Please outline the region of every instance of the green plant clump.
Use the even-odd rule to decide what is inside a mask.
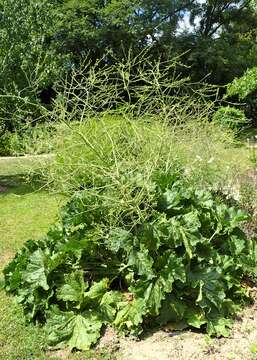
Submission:
[[[215,113],[213,117],[213,121],[218,124],[227,128],[230,128],[236,130],[241,128],[249,123],[243,111],[230,106],[226,106],[224,107],[220,107]]]
[[[255,67],[248,69],[243,75],[243,76],[239,78],[235,78],[232,83],[228,84],[226,97],[230,97],[236,95],[240,98],[238,99],[243,100],[252,93],[256,92],[257,84],[257,67]]]
[[[256,264],[252,251],[254,245],[253,241],[248,240],[239,226],[241,222],[247,220],[247,215],[240,210],[228,206],[209,192],[190,187],[183,181],[181,176],[161,169],[153,174],[146,187],[143,183],[142,176],[127,172],[120,174],[119,179],[125,187],[128,181],[135,181],[131,201],[138,197],[137,206],[122,207],[117,205],[123,201],[121,194],[111,187],[101,185],[77,192],[63,209],[60,224],[52,227],[45,238],[37,241],[30,240],[4,270],[6,291],[16,295],[19,303],[23,305],[26,314],[29,320],[36,320],[44,323],[50,346],[58,347],[67,346],[77,349],[87,349],[98,340],[105,326],[110,325],[120,333],[138,335],[147,327],[161,325],[170,322],[189,327],[205,329],[209,335],[227,336],[233,321],[233,316],[248,299],[247,292],[242,283],[244,276],[252,273]],[[140,213],[146,214],[141,218]]]
[[[25,125],[17,131],[9,132],[11,131],[5,131],[1,137],[0,135],[0,155],[5,156],[11,156],[32,155],[45,154],[49,153],[53,151],[54,143],[54,137],[57,130],[52,124],[37,124],[36,126],[32,126],[29,124]]]

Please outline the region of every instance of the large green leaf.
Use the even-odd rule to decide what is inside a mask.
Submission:
[[[107,291],[103,296],[99,305],[99,311],[101,318],[102,319],[104,323],[112,323],[114,320],[117,312],[118,306],[118,304],[122,302],[123,301],[123,297],[121,293],[117,291]]]
[[[177,279],[182,283],[186,281],[185,269],[183,264],[181,258],[178,258],[175,254],[170,251],[166,251],[163,255],[159,260],[158,265],[158,273],[156,273],[154,278],[149,280],[139,280],[135,285],[131,287],[131,291],[144,299],[146,307],[149,313],[153,315],[158,315],[161,305],[162,301],[165,297],[166,293],[171,293],[173,288],[173,284]]]
[[[186,282],[186,271],[185,266],[183,262],[183,258],[177,256],[174,251],[170,250],[166,250],[163,254],[158,257],[158,259],[155,264],[157,267],[159,278],[161,279],[163,286],[165,292],[171,292],[172,290],[172,285],[175,280],[179,280],[182,283]]]
[[[97,306],[99,300],[100,301],[104,295],[108,290],[109,286],[109,280],[106,278],[105,278],[101,280],[101,281],[93,283],[89,290],[84,293],[84,300],[87,304],[87,302],[91,302],[95,306]]]
[[[160,199],[159,206],[165,211],[172,210],[170,209],[176,210],[181,210],[183,205],[181,203],[182,198],[180,192],[174,189],[171,190],[166,190],[162,195]]]
[[[84,350],[88,350],[91,346],[91,345],[95,344],[100,336],[100,332],[102,327],[102,322],[99,318],[97,314],[91,311],[84,312],[80,314],[76,314],[72,312],[62,312],[55,306],[48,313],[46,328],[49,344],[57,348],[60,348],[67,345],[72,349]]]
[[[169,322],[173,322],[175,323],[181,321],[184,317],[185,312],[187,308],[187,304],[181,300],[179,299],[174,295],[168,295],[162,303],[162,306],[158,317],[157,320],[160,325],[163,325]]]
[[[198,329],[200,329],[201,326],[207,323],[207,318],[206,320],[205,312],[200,308],[196,306],[195,306],[191,303],[189,303],[187,307],[184,315],[188,325]]]
[[[57,290],[57,295],[58,299],[65,301],[74,302],[78,303],[78,306],[82,303],[84,299],[84,295],[85,291],[88,286],[88,285],[84,280],[84,275],[83,271],[76,271],[65,275],[65,284],[61,286],[61,288]]]
[[[208,319],[207,326],[207,330],[208,334],[213,335],[220,337],[220,336],[227,337],[229,336],[230,332],[230,330],[233,324],[233,320],[224,318],[222,317],[217,313],[215,314],[213,314],[212,318]]]
[[[115,229],[111,229],[106,239],[106,244],[107,248],[111,250],[113,252],[117,252],[121,249],[123,249],[131,245],[131,233],[128,231],[121,228],[113,228]]]
[[[153,268],[152,270],[153,264],[153,260],[149,254],[149,252],[147,248],[143,245],[141,245],[139,250],[133,249],[130,253],[128,257],[128,266],[131,266],[138,274],[147,278],[150,279],[154,277]]]
[[[229,241],[229,245],[231,249],[231,253],[237,255],[241,254],[244,250],[245,248],[245,244],[246,240],[241,236],[231,235]]]
[[[198,296],[196,302],[200,307],[204,308],[208,308],[211,306],[210,303],[214,305],[218,309],[222,308],[222,304],[226,297],[224,286],[222,279],[222,273],[220,269],[201,268],[194,272],[189,273],[189,278],[191,282],[193,288],[198,288]]]
[[[47,257],[44,252],[40,249],[38,249],[30,256],[28,265],[27,265],[26,269],[23,273],[23,281],[30,283],[32,287],[41,287],[45,290],[49,290],[49,286],[47,282],[47,271],[46,267]]]
[[[139,299],[135,299],[131,302],[122,302],[118,305],[120,309],[118,310],[117,315],[113,323],[113,324],[119,331],[123,331],[134,330],[139,325],[143,322],[143,318],[146,313],[146,307],[145,300],[142,298],[137,298]]]

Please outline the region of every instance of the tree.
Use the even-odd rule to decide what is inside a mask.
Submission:
[[[32,120],[39,115],[38,110],[40,107],[40,94],[42,90],[51,86],[55,79],[59,77],[62,71],[61,58],[56,52],[50,38],[54,21],[54,7],[55,3],[45,0],[40,1],[28,0],[0,0],[0,62],[1,66],[0,77],[0,117],[2,125],[2,131],[9,130],[11,131],[28,121]]]
[[[256,11],[251,7],[248,0],[239,0],[233,1],[225,0],[209,0],[198,4],[192,10],[190,14],[190,20],[193,31],[181,35],[177,42],[177,51],[181,52],[189,50],[186,59],[187,64],[191,65],[190,72],[194,79],[198,80],[209,75],[208,81],[215,84],[223,85],[232,81],[235,76],[241,76],[246,69],[257,64],[257,53],[256,40],[257,18]]]
[[[116,56],[122,57],[126,51],[131,48],[135,54],[151,44],[153,49],[158,48],[162,45],[171,42],[175,35],[179,20],[184,16],[185,11],[191,7],[197,1],[193,0],[143,0],[106,0],[63,0],[59,9],[59,20],[57,34],[59,45],[59,51],[66,54],[72,54],[74,60],[84,56],[90,51],[92,58],[103,57],[106,53],[106,49],[111,49]]]
[[[87,59],[93,63],[101,57],[105,65],[121,59],[130,51],[136,56],[144,49],[148,49],[148,54],[154,59],[160,58],[168,61],[176,55],[185,54],[181,59],[190,67],[183,69],[184,73],[197,81],[205,77],[210,83],[222,85],[232,81],[235,76],[241,76],[248,67],[257,66],[256,30],[257,26],[256,8],[247,0],[208,0],[204,2],[196,0],[43,0],[0,0],[0,62],[1,66],[0,79],[0,117],[8,129],[12,130],[22,123],[40,116],[37,112],[42,103],[52,102],[54,83],[71,69]],[[191,24],[186,29],[182,30],[189,19]]]

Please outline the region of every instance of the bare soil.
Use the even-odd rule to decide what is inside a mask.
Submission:
[[[254,304],[243,311],[236,321],[229,337],[227,338],[211,338],[204,334],[191,331],[169,332],[162,330],[146,334],[142,340],[137,341],[127,338],[118,338],[116,334],[109,328],[98,344],[97,349],[108,348],[113,355],[112,359],[123,360],[217,360],[252,360],[257,359],[257,354],[256,350],[257,342],[257,295],[255,290],[255,296],[256,300]]]
[[[6,265],[7,265],[10,260],[14,257],[15,253],[10,251],[8,252],[6,252],[0,253],[0,272],[5,266]]]

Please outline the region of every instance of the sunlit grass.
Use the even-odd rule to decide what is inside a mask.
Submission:
[[[66,200],[61,195],[49,194],[45,191],[37,191],[37,187],[26,183],[23,174],[30,168],[36,165],[36,162],[26,159],[0,159],[0,185],[1,189],[0,198],[0,268],[2,269],[5,265],[26,240],[30,238],[37,238],[45,234],[50,224],[53,223],[57,215],[59,206]],[[22,310],[14,301],[14,299],[6,296],[4,291],[0,291],[0,306],[1,310],[0,315],[0,359],[8,360],[15,359],[46,359],[44,352],[44,337],[39,328],[31,325],[26,325]]]
[[[2,186],[2,192],[0,192],[0,271],[22,246],[25,241],[31,238],[35,239],[44,235],[51,224],[55,222],[58,216],[58,210],[65,201],[65,196],[58,194],[50,193],[45,190],[40,190],[41,184],[26,183],[25,178],[25,174],[38,165],[38,159],[7,159],[0,158],[0,189]],[[53,360],[57,359],[76,360],[107,360],[115,357],[108,351],[92,351],[80,353],[70,353],[66,351],[56,352],[48,352],[43,331],[37,326],[26,324],[22,309],[15,301],[14,298],[7,296],[3,290],[0,291],[0,360],[44,360],[49,359]],[[1,275],[0,281],[3,282],[3,276]]]

